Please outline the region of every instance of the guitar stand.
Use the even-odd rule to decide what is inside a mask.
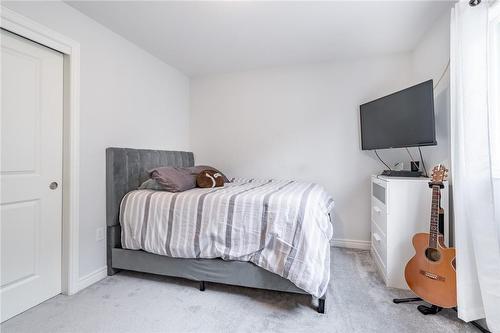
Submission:
[[[429,306],[423,305],[419,305],[417,308],[419,312],[421,312],[423,315],[436,314],[442,310],[444,308],[434,305]],[[417,297],[412,297],[414,298],[409,298],[393,299],[394,304],[407,303],[420,301],[424,301],[421,298]],[[491,332],[483,327],[478,323],[474,321],[469,322],[481,332],[484,333],[491,333]],[[456,307],[453,308],[453,310],[457,311]]]
[[[417,305],[417,310],[424,315],[436,314],[442,310],[443,308],[440,307],[435,305],[428,306],[424,305],[419,305],[418,307]],[[413,298],[393,299],[393,302],[396,304],[414,302],[419,301],[423,301],[421,298],[417,297]]]

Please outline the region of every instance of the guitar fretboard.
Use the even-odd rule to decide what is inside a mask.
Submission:
[[[432,195],[431,216],[430,227],[429,248],[437,248],[438,237],[439,233],[439,216],[440,194],[440,185],[432,184]]]

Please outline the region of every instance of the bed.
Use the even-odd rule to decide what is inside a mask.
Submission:
[[[141,183],[149,177],[148,170],[161,166],[187,167],[194,166],[194,155],[190,152],[162,151],[122,148],[107,148],[106,153],[107,229],[107,255],[108,275],[112,275],[122,269],[190,279],[200,283],[200,290],[205,290],[205,282],[211,282],[294,293],[309,294],[318,299],[317,311],[324,314],[329,278],[329,256],[328,241],[331,236],[331,224],[324,219],[334,202],[313,184],[288,181],[246,179],[236,179],[222,188],[208,189],[195,189],[175,194],[161,191],[137,190]],[[316,199],[324,204],[317,209],[305,209],[304,198]],[[279,193],[280,197],[271,202],[259,193]],[[301,220],[292,227],[278,221]],[[308,194],[301,196],[294,195],[294,191]],[[279,213],[287,217],[279,219]]]

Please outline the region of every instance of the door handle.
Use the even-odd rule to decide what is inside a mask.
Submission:
[[[58,183],[56,182],[52,182],[49,184],[49,188],[52,190],[53,190],[57,189],[58,185]]]

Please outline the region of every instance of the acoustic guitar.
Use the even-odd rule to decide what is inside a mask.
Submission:
[[[425,301],[431,304],[444,308],[452,308],[457,306],[456,278],[455,263],[455,248],[447,248],[444,244],[443,236],[439,234],[440,191],[443,187],[443,182],[447,176],[447,169],[440,165],[433,168],[432,179],[429,185],[432,189],[432,199],[430,225],[430,233],[419,233],[415,234],[412,240],[413,246],[415,250],[415,256],[410,259],[405,268],[405,279],[410,289],[417,295]]]

